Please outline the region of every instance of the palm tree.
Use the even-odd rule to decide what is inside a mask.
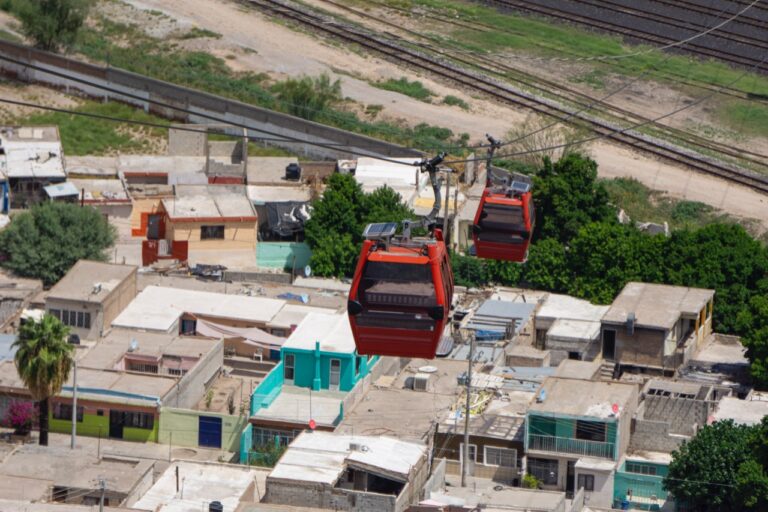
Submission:
[[[69,374],[73,364],[72,347],[66,340],[70,330],[56,318],[47,314],[39,321],[29,321],[20,326],[18,338],[14,345],[16,349],[15,362],[19,376],[28,388],[34,400],[38,402],[40,434],[39,445],[48,445],[48,423],[49,398],[59,393]]]

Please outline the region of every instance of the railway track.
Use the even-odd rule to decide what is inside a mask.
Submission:
[[[378,36],[353,25],[340,23],[332,19],[279,0],[243,0],[249,5],[271,15],[279,16],[322,33],[380,54],[396,62],[410,66],[508,103],[530,109],[536,112],[562,120],[571,117],[572,111],[555,102],[537,97],[469,70],[424,54]],[[630,130],[626,130],[607,122],[581,114],[572,117],[588,125],[596,134],[661,158],[687,166],[698,171],[717,176],[762,192],[768,192],[768,177],[738,168],[686,149],[673,146],[662,141]]]
[[[619,9],[616,2],[605,0],[476,0],[480,3],[492,6],[500,9],[526,12],[577,24],[601,31],[617,34],[646,43],[662,46],[672,44],[698,32],[687,21],[667,16],[654,15],[643,9],[623,7]],[[716,30],[704,37],[685,45],[685,51],[704,57],[715,58],[735,65],[752,67],[761,72],[768,72],[768,64],[760,61],[760,57],[766,50],[765,35],[752,37],[738,36],[741,40],[735,42],[734,37],[721,34]],[[759,34],[766,34],[765,29]],[[670,37],[670,32],[676,36]]]
[[[753,94],[737,88],[722,86],[717,87],[705,82],[692,80],[686,76],[666,70],[659,72],[659,76],[678,84],[708,91],[716,91],[720,94],[740,99],[757,99],[765,101],[768,97]],[[445,25],[449,25],[476,31],[498,31],[498,27],[493,26],[476,21],[462,20],[433,14],[429,11],[418,12],[418,17],[435,21]],[[399,12],[409,17],[414,14],[411,9],[385,3],[378,0],[366,0],[383,8]],[[580,55],[571,52],[570,57],[556,57],[556,61],[580,61],[586,59]],[[520,55],[513,57],[528,60],[551,60],[545,57],[533,57],[526,55]],[[601,62],[600,58],[587,58],[594,62]],[[385,20],[377,19],[381,23],[392,25]],[[468,51],[461,51],[467,55],[474,55]],[[421,37],[426,37],[425,33],[421,33]],[[344,9],[352,9],[344,5]],[[398,29],[405,30],[400,25]]]
[[[603,102],[598,102],[592,97],[554,81],[531,75],[490,57],[479,57],[469,52],[446,52],[444,48],[440,48],[429,45],[419,45],[426,50],[439,53],[444,58],[470,66],[474,69],[497,76],[502,79],[520,84],[530,89],[538,90],[548,96],[557,95],[556,99],[576,105],[579,110],[591,111],[600,107],[608,113],[632,124],[643,124],[652,126],[664,132],[665,136],[693,147],[716,152],[742,162],[746,161],[763,168],[768,172],[768,155],[758,153],[722,144],[688,132],[653,121],[634,112]],[[385,24],[414,37],[433,41],[425,33],[408,29],[397,24],[333,0],[321,0],[322,2],[361,18],[366,18],[374,21],[378,24]],[[399,37],[393,34],[393,38]]]

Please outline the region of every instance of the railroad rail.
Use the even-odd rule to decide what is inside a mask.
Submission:
[[[584,26],[601,31],[617,34],[636,40],[662,46],[672,44],[685,37],[683,33],[694,34],[696,29],[686,21],[667,16],[663,23],[667,27],[677,27],[677,33],[683,36],[677,39],[668,36],[668,32],[654,33],[651,26],[644,29],[639,19],[648,18],[652,14],[635,7],[635,13],[642,11],[643,17],[630,15],[628,8],[624,7],[620,10],[616,7],[616,3],[608,0],[573,0],[569,2],[557,0],[477,0],[477,2],[505,10],[532,13]],[[754,67],[761,72],[768,72],[768,63],[762,62],[757,56],[765,52],[765,40],[757,36],[750,38],[758,44],[732,41],[717,30],[707,35],[711,41],[700,39],[687,44],[684,48],[686,52],[719,60],[744,67]],[[577,3],[582,7],[578,10],[566,7]],[[611,20],[608,15],[611,11],[619,16]]]
[[[764,192],[768,192],[768,177],[730,165],[689,150],[681,148],[631,130],[625,130],[608,122],[581,114],[573,116],[573,112],[555,102],[538,97],[450,63],[431,57],[348,24],[342,24],[330,18],[279,0],[244,0],[247,4],[269,13],[309,27],[315,30],[380,54],[396,62],[414,67],[473,90],[482,92],[498,100],[533,110],[538,113],[559,119],[574,118],[588,125],[596,134],[661,158]]]
[[[490,57],[479,57],[469,52],[447,52],[442,48],[438,48],[428,45],[418,45],[428,51],[436,52],[449,59],[512,82],[521,84],[532,89],[537,89],[559,100],[575,104],[579,110],[589,111],[596,109],[598,105],[613,115],[635,124],[649,125],[664,131],[667,136],[683,142],[688,145],[711,151],[742,161],[746,161],[764,168],[768,173],[768,155],[726,145],[649,119],[629,110],[604,102],[596,102],[594,98],[575,89],[567,87],[557,82],[529,74]],[[334,0],[321,0],[327,4],[356,16],[372,20],[379,24],[384,24],[417,38],[433,40],[423,32],[411,30],[372,14],[354,8]]]

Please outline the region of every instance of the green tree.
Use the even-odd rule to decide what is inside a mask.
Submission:
[[[37,47],[48,51],[55,51],[61,48],[70,46],[75,40],[79,30],[87,17],[89,4],[86,0],[31,0],[20,5],[18,14],[21,21],[23,32],[34,41]]]
[[[79,259],[105,260],[105,250],[113,245],[116,237],[116,231],[100,213],[93,208],[58,202],[46,202],[34,207],[29,211],[14,216],[11,224],[0,233],[0,251],[6,258],[1,265],[21,276],[42,279],[46,285],[51,285],[58,281]]]
[[[485,262],[475,257],[461,255],[456,253],[451,253],[451,265],[455,282],[458,286],[475,287],[486,285],[489,281],[487,272]]]
[[[738,495],[738,482],[758,481],[760,476],[754,474],[754,466],[741,467],[744,463],[752,459],[750,427],[735,424],[730,419],[705,426],[689,441],[685,442],[679,449],[673,452],[668,474],[664,480],[664,488],[674,496],[676,501],[686,504],[690,509],[702,512],[733,512],[752,509],[744,507],[744,500]]]
[[[762,389],[768,388],[768,294],[756,294],[749,301],[748,306],[740,311],[737,316],[735,330],[742,333],[742,342],[747,349],[746,355],[750,362],[750,372],[756,386]],[[765,460],[768,464],[768,456]],[[768,435],[765,440],[768,442]]]
[[[340,80],[332,81],[326,73],[314,78],[306,76],[298,79],[288,79],[273,85],[272,90],[280,101],[282,110],[299,117],[310,120],[317,119],[331,107],[342,99]]]
[[[555,239],[543,239],[530,247],[528,260],[524,265],[522,270],[523,280],[528,287],[555,292],[565,292],[572,277],[567,266],[567,254],[565,246]]]
[[[52,315],[45,315],[41,320],[25,322],[19,329],[18,338],[14,345],[16,349],[15,362],[19,376],[29,390],[33,400],[37,401],[39,409],[40,445],[48,445],[49,405],[49,398],[59,393],[68,376],[73,364],[72,347],[67,341],[69,329]]]
[[[381,222],[399,222],[405,219],[414,217],[413,211],[404,204],[400,195],[389,187],[382,187],[369,194],[364,193],[352,175],[336,173],[329,178],[326,189],[321,199],[315,202],[311,219],[305,224],[305,238],[312,250],[311,266],[317,275],[339,277],[352,275],[362,242],[362,231],[368,223]]]
[[[615,218],[615,210],[608,202],[608,193],[602,184],[597,181],[597,163],[590,158],[577,153],[566,155],[555,163],[546,158],[543,167],[534,179],[534,201],[536,206],[537,220],[534,239],[554,238],[567,245],[583,226],[592,222],[608,221]]]

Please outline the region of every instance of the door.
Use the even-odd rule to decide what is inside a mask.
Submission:
[[[109,438],[122,439],[123,435],[124,420],[122,411],[118,411],[110,410]]]
[[[222,432],[222,418],[217,417],[199,416],[199,436],[198,445],[202,447],[221,448]]]
[[[613,361],[615,358],[615,351],[616,331],[607,329],[603,331],[603,358],[609,361]]]
[[[566,489],[566,497],[572,497],[573,495],[575,484],[575,461],[568,461],[567,464]]]
[[[160,238],[160,231],[161,215],[153,214],[148,215],[147,232],[147,238],[153,240]]]
[[[334,390],[338,390],[340,382],[340,375],[341,361],[338,359],[331,359],[330,364],[329,389]]]

